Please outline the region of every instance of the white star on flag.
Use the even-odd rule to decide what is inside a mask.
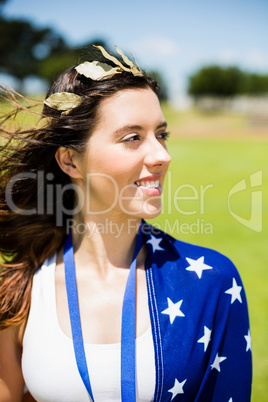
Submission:
[[[177,316],[179,317],[183,317],[185,316],[181,310],[180,309],[183,300],[178,301],[177,303],[174,303],[170,300],[172,299],[167,298],[168,304],[168,308],[161,312],[162,314],[166,314],[169,315],[170,321],[171,325],[172,324]]]
[[[248,334],[244,336],[245,339],[247,343],[246,347],[246,351],[252,350],[251,347],[251,339],[250,328],[248,331]]]
[[[215,368],[217,370],[220,372],[221,371],[220,368],[220,363],[227,359],[227,357],[220,357],[218,354],[217,352],[217,354],[212,365],[211,364],[211,369]]]
[[[167,391],[172,393],[172,397],[171,400],[173,400],[175,396],[179,394],[183,394],[184,393],[183,388],[184,385],[187,380],[188,379],[186,379],[180,383],[176,378],[174,384],[174,387]]]
[[[231,300],[231,304],[233,304],[235,300],[238,300],[241,304],[242,302],[242,301],[240,293],[242,289],[242,286],[238,286],[234,277],[233,280],[232,287],[226,291],[225,292],[226,294],[230,294],[232,296]]]
[[[211,330],[209,330],[205,325],[204,327],[204,336],[197,341],[199,343],[204,343],[204,352],[205,352],[207,348],[211,338]]]
[[[203,271],[204,270],[209,270],[214,268],[204,263],[204,255],[196,260],[189,258],[186,257],[187,262],[191,265],[185,269],[189,271],[194,271],[197,275],[199,279],[201,279]]]
[[[233,402],[233,401],[232,397],[231,397],[228,402]]]
[[[156,238],[155,236],[151,235],[150,234],[151,238],[151,239],[146,242],[150,244],[151,244],[153,248],[153,252],[155,252],[157,250],[165,250],[159,246],[159,244],[162,240],[162,238]]]

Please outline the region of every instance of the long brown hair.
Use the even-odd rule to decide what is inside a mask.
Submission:
[[[52,187],[70,185],[69,176],[62,172],[55,159],[55,154],[59,146],[73,149],[78,152],[83,152],[89,137],[98,122],[98,109],[103,98],[111,96],[121,90],[132,88],[150,88],[157,93],[158,89],[156,81],[146,75],[135,76],[127,71],[104,80],[94,81],[78,74],[73,66],[58,77],[49,90],[47,96],[57,92],[72,92],[82,97],[82,103],[68,113],[62,113],[45,105],[42,112],[42,117],[49,117],[49,124],[29,129],[17,130],[7,129],[7,124],[1,124],[0,131],[5,141],[0,143],[0,170],[1,174],[0,193],[0,251],[1,255],[0,278],[0,330],[12,324],[20,324],[25,318],[29,311],[32,279],[35,272],[48,256],[54,253],[63,243],[66,236],[66,219],[70,216],[74,203],[74,193],[71,188],[64,192],[62,202],[60,220],[57,214],[59,201],[53,196]],[[7,122],[5,117],[2,122]]]

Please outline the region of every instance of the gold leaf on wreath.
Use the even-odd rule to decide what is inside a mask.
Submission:
[[[45,104],[51,108],[61,111],[69,110],[74,108],[80,105],[82,101],[82,99],[80,96],[73,93],[65,92],[58,92],[60,93],[55,93],[48,97],[44,102]]]
[[[125,65],[122,64],[116,57],[111,55],[101,46],[93,45],[95,47],[99,49],[104,57],[108,60],[112,61],[117,67],[113,67],[106,63],[101,62],[95,60],[91,62],[87,61],[75,67],[76,71],[80,74],[84,76],[93,80],[98,80],[105,79],[119,73],[126,71],[131,73],[135,76],[142,76],[143,74],[141,70],[137,64],[134,58],[136,65],[122,52],[122,50],[115,46]],[[80,105],[83,99],[80,96],[73,93],[65,92],[61,92],[59,93],[55,93],[48,97],[44,102],[49,107],[63,112],[62,115],[68,115],[72,109]],[[128,67],[124,66],[127,65]]]
[[[52,118],[50,117],[44,117],[40,119],[37,125],[37,128],[40,129],[45,128],[49,126],[50,126],[51,122],[52,122]]]
[[[89,62],[87,61],[75,67],[75,68],[78,73],[83,75],[88,78],[90,78],[93,80],[100,80],[107,77],[121,72],[119,68],[117,67],[113,67],[107,64],[108,63],[103,63],[99,61],[95,61]]]
[[[118,48],[119,47],[115,45],[117,51],[121,56],[124,62],[129,66],[131,71],[133,75],[142,76],[143,74],[139,67],[134,65],[134,63],[124,54],[122,50]]]
[[[114,64],[118,66],[123,70],[125,70],[126,69],[120,61],[115,57],[111,55],[101,46],[93,45],[95,47],[99,49],[104,57],[109,60],[113,62]]]
[[[126,65],[130,66],[129,67],[125,67],[116,57],[112,56],[101,46],[95,46],[94,44],[94,47],[98,48],[101,52],[105,58],[111,61],[115,64],[120,67],[121,70],[125,71],[130,72],[134,75],[138,76],[142,76],[143,74],[139,67],[134,65],[132,61],[123,53],[123,51],[116,46],[117,51],[121,56]]]

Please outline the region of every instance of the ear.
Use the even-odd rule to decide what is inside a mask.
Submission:
[[[77,162],[77,154],[74,150],[63,147],[59,147],[56,152],[55,157],[57,161],[58,164],[62,170],[64,172],[70,176],[72,178],[81,178],[82,176],[79,170]]]

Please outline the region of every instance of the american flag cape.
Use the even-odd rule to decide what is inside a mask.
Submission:
[[[244,402],[250,401],[252,374],[251,340],[246,296],[240,276],[236,268],[228,258],[216,251],[180,241],[144,222],[143,223],[144,240],[148,249],[148,256],[146,262],[146,273],[149,302],[149,306],[155,353],[156,375],[155,401]]]

